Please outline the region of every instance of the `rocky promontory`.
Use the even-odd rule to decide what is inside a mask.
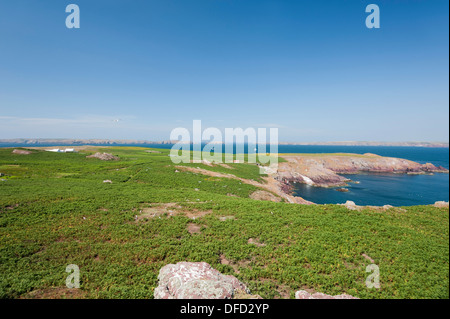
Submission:
[[[404,159],[389,157],[384,157],[373,154],[347,154],[306,154],[281,156],[287,161],[279,163],[278,171],[273,177],[282,184],[283,190],[287,192],[292,188],[292,183],[304,183],[315,186],[326,187],[339,187],[346,186],[350,180],[339,174],[355,174],[367,172],[374,173],[422,174],[445,173],[450,172],[445,168],[440,166],[438,167],[430,163],[422,164],[412,161]]]

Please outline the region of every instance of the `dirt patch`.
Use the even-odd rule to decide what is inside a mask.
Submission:
[[[84,299],[87,294],[87,292],[75,288],[71,289],[64,287],[56,287],[54,288],[48,288],[39,290],[35,290],[26,294],[21,296],[20,299]]]
[[[259,190],[254,192],[249,196],[249,197],[256,200],[260,200],[277,202],[281,202],[282,199],[279,197],[271,193],[266,191]]]
[[[102,153],[98,152],[92,155],[86,156],[86,158],[96,158],[105,161],[115,160],[119,160],[119,157],[113,155],[109,153]]]
[[[213,177],[229,178],[234,179],[238,179],[235,175],[231,174],[220,173],[211,171],[205,169],[197,168],[186,166],[175,166],[176,168],[181,170],[183,171],[187,171],[195,173]]]
[[[248,266],[252,261],[247,259],[236,262],[227,259],[225,255],[221,254],[219,258],[221,264],[231,266],[236,274],[240,274],[240,270],[239,269],[240,267],[245,268],[252,268]]]
[[[257,239],[251,238],[248,240],[248,244],[256,245],[258,247],[262,247],[266,246],[266,244],[259,242]]]
[[[274,296],[274,299],[290,299],[290,293],[291,289],[289,286],[285,285],[279,285],[278,287],[277,285],[276,291],[278,292],[279,296]]]
[[[284,198],[287,202],[291,203],[304,204],[310,205],[315,203],[307,201],[300,197],[294,196],[288,194],[283,191],[281,183],[270,176],[268,177],[264,177],[263,179],[266,183],[260,183],[253,180],[246,179],[238,177],[232,174],[228,174],[215,172],[204,169],[185,166],[174,166],[178,169],[182,171],[187,171],[208,176],[223,178],[235,179],[240,181],[243,183],[255,186],[256,187],[262,188],[277,195],[281,198]]]
[[[13,154],[26,155],[32,154],[32,152],[31,151],[16,149],[15,148],[12,152]]]
[[[201,227],[203,227],[197,224],[189,223],[188,224],[186,227],[189,233],[192,234],[200,233],[201,231]]]
[[[292,289],[288,286],[283,284],[278,284],[278,282],[272,279],[264,278],[260,279],[261,282],[269,282],[275,285],[275,291],[279,294],[278,296],[276,295],[275,294],[274,299],[290,299],[290,293]]]
[[[234,294],[233,299],[240,299],[238,300],[247,299],[264,299],[261,296],[257,295],[248,294],[247,292],[240,290],[236,290]]]
[[[224,256],[226,255],[221,254],[220,257],[220,263],[224,265],[232,265],[233,263]]]
[[[156,217],[167,216],[167,217],[179,215],[184,215],[189,218],[194,219],[199,218],[212,213],[212,210],[206,210],[188,209],[183,207],[177,203],[165,203],[161,204],[160,203],[156,204],[145,204],[151,207],[143,207],[139,210],[139,214],[135,216],[135,220],[139,221]]]
[[[4,207],[8,210],[12,210],[18,207],[20,205],[18,204],[15,204],[11,205]]]
[[[222,163],[218,164],[218,165],[224,168],[230,169],[234,169],[234,168],[226,164]]]

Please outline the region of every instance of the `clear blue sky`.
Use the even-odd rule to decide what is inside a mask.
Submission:
[[[0,5],[0,138],[96,138],[165,140],[176,126],[191,128],[193,119],[201,119],[205,127],[278,127],[281,141],[449,141],[449,0],[342,0],[338,1],[310,0],[135,0],[131,1],[81,0],[11,1],[1,0]],[[79,4],[81,12],[81,29],[67,29],[65,7],[71,3]],[[367,29],[365,7],[371,3],[379,4],[381,12],[381,29]]]

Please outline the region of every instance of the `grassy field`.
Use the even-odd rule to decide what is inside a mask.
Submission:
[[[392,209],[385,212],[371,210],[353,211],[337,205],[300,205],[259,201],[247,197],[259,188],[233,179],[211,177],[177,169],[168,156],[170,150],[162,150],[158,153],[148,153],[146,148],[117,147],[100,150],[119,156],[119,161],[104,161],[87,157],[93,150],[62,154],[34,150],[30,155],[11,154],[12,149],[0,149],[0,196],[0,298],[59,297],[64,294],[67,264],[77,264],[81,272],[81,287],[75,298],[152,298],[159,270],[164,265],[181,261],[205,261],[223,273],[235,276],[263,298],[293,298],[296,290],[310,289],[329,294],[347,293],[360,298],[449,298],[449,210],[427,206],[404,207],[407,211]],[[182,164],[261,181],[258,166],[249,164],[231,164],[227,167],[198,164]],[[369,256],[380,269],[381,289],[369,289],[365,286],[366,266],[373,262],[364,256]]]

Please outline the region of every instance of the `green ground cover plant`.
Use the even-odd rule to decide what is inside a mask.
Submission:
[[[429,206],[404,207],[400,209],[351,211],[340,205],[301,205],[251,200],[248,196],[259,188],[233,179],[219,178],[176,169],[169,156],[169,150],[156,150],[161,153],[148,153],[148,148],[128,147],[113,147],[99,149],[119,157],[119,161],[105,161],[85,157],[96,151],[87,150],[76,153],[54,153],[36,150],[30,155],[11,154],[12,149],[0,149],[0,207],[0,298],[25,298],[36,292],[65,287],[67,264],[79,265],[81,273],[81,298],[152,298],[160,267],[182,261],[206,261],[222,273],[233,275],[246,284],[252,292],[266,298],[292,298],[298,289],[311,289],[332,295],[346,293],[362,298],[449,298],[449,209]],[[258,166],[251,164],[231,164],[227,167],[188,163],[182,165],[202,168],[262,182]],[[373,263],[379,266],[381,289],[368,289],[365,284],[366,266]],[[143,216],[147,209],[161,210],[161,214]],[[201,230],[193,233],[189,231],[189,224],[197,224]],[[175,207],[173,211],[160,208],[169,203]],[[194,220],[190,214],[200,214]]]

